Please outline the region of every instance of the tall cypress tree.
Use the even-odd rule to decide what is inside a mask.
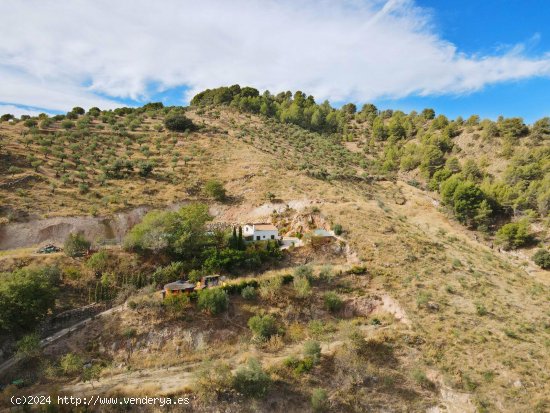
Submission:
[[[237,244],[237,248],[240,250],[244,250],[245,248],[244,240],[243,239],[242,228],[243,227],[239,226],[238,237]]]
[[[238,249],[238,241],[236,229],[237,228],[233,227],[232,236],[230,242],[230,248],[234,249]]]

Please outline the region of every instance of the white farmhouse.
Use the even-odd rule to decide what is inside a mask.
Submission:
[[[257,241],[280,240],[281,238],[279,235],[278,230],[275,226],[271,224],[261,223],[256,223],[254,224],[248,224],[244,225],[243,230],[243,235],[245,240],[252,241]]]

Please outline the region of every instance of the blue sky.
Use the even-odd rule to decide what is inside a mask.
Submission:
[[[494,54],[503,49],[510,48],[519,43],[524,44],[527,55],[542,55],[550,51],[550,3],[546,0],[486,0],[482,1],[468,0],[418,0],[417,4],[428,9],[434,16],[435,29],[442,37],[456,45],[458,49],[466,53]],[[488,86],[479,92],[468,94],[420,97],[415,96],[397,100],[382,100],[375,102],[383,107],[400,108],[408,111],[425,107],[433,107],[439,112],[454,118],[459,115],[465,117],[472,113],[476,113],[488,118],[521,116],[529,123],[546,116],[550,116],[550,77],[544,77],[509,82]]]
[[[64,112],[75,106],[111,108],[123,105],[138,105],[159,100],[169,105],[186,104],[193,94],[205,88],[238,83],[272,91],[300,90],[313,95],[320,101],[327,99],[336,106],[351,101],[360,104],[373,101],[378,107],[411,111],[430,107],[450,117],[478,114],[483,117],[520,116],[530,123],[550,113],[550,3],[546,0],[340,0],[234,0],[230,2],[219,0],[164,0],[161,7],[149,0],[89,1],[28,0],[6,4],[0,17],[0,33],[5,40],[0,45],[0,113]]]

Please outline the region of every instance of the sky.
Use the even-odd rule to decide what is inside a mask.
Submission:
[[[93,0],[1,0],[0,24],[0,113],[62,113],[76,106],[108,109],[123,106],[140,106],[150,101],[161,101],[167,105],[186,105],[194,94],[204,89],[239,83],[274,92],[300,90],[315,97],[318,102],[328,99],[335,107],[350,101],[360,105],[371,101],[382,109],[418,110],[429,107],[452,118],[477,114],[484,118],[522,116],[528,124],[550,113],[550,2],[546,0],[203,0]]]

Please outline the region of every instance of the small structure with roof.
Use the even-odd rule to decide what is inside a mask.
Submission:
[[[243,230],[243,236],[246,241],[258,241],[281,240],[278,230],[273,224],[265,223],[249,223],[244,225]]]
[[[312,246],[317,247],[328,244],[335,240],[337,240],[336,239],[333,232],[323,229],[315,229],[311,234],[311,242]]]
[[[214,287],[220,285],[224,285],[224,282],[226,278],[225,276],[221,276],[216,274],[217,275],[213,275],[201,277],[201,280],[196,284],[195,289],[199,290],[201,289]]]
[[[164,285],[162,292],[163,298],[184,293],[188,294],[194,291],[196,287],[196,285],[187,281],[181,280],[177,280],[179,281],[172,282]]]

